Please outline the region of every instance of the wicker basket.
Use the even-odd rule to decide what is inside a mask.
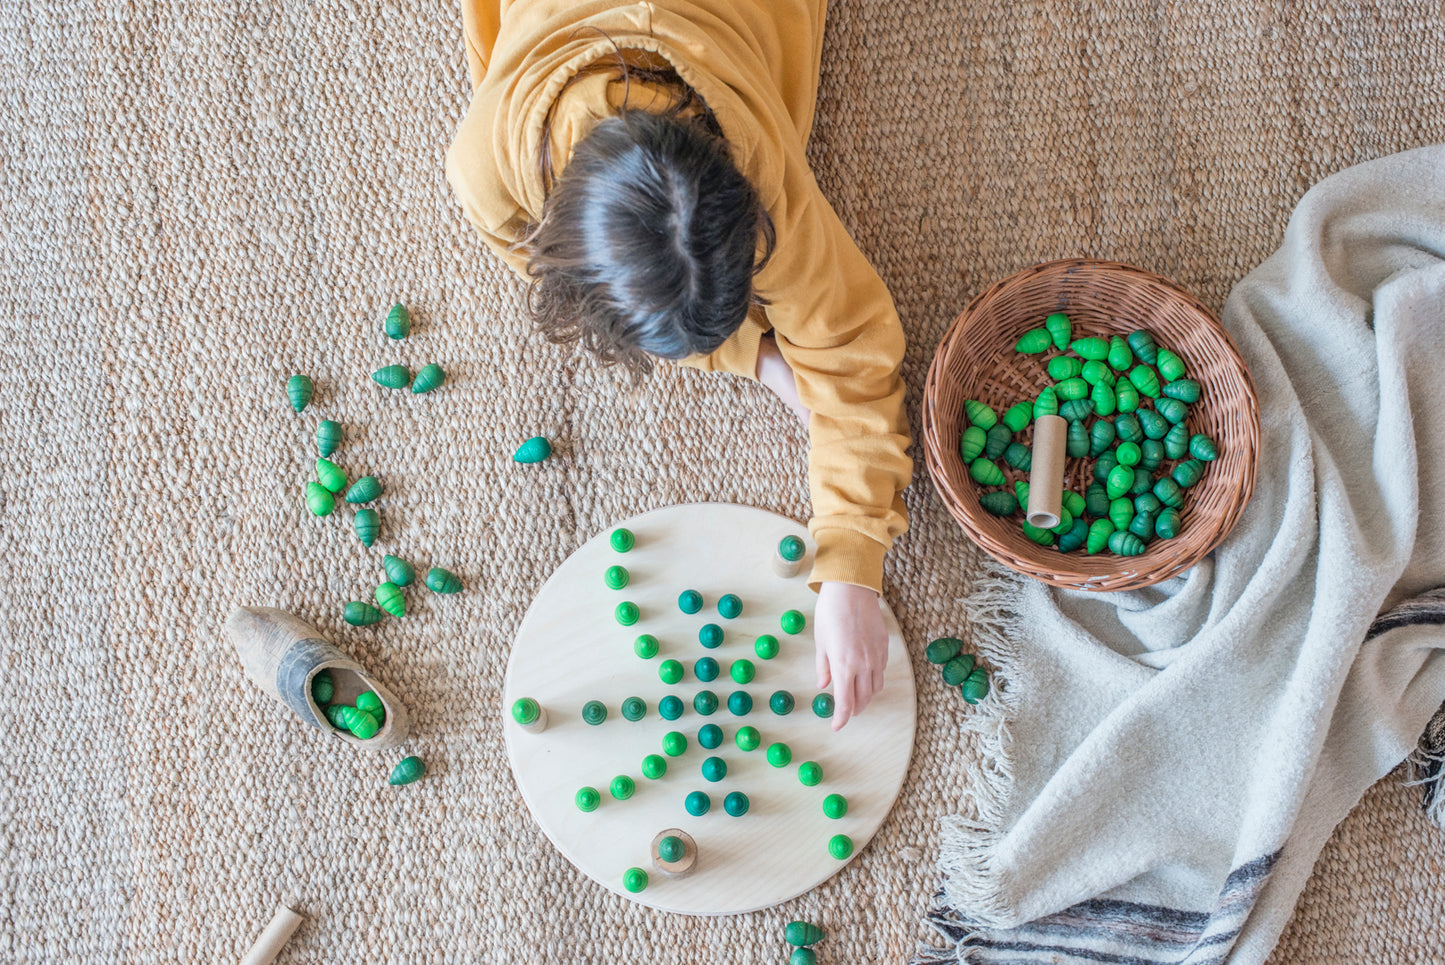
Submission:
[[[1056,586],[1095,590],[1133,589],[1158,583],[1194,565],[1228,535],[1254,491],[1260,416],[1254,385],[1232,341],[1208,309],[1166,279],[1120,263],[1068,259],[1040,265],[1007,278],[976,297],[953,323],[937,350],[927,378],[923,402],[923,433],[928,469],[943,502],[973,540],[1008,567]],[[979,491],[959,453],[959,440],[968,423],[963,411],[966,398],[986,402],[1000,413],[1019,401],[1031,400],[1051,381],[1045,369],[1050,355],[1019,355],[1013,348],[1018,338],[1056,311],[1068,314],[1077,336],[1126,334],[1137,328],[1148,328],[1161,346],[1177,352],[1203,390],[1185,422],[1191,433],[1205,432],[1217,442],[1221,455],[1186,494],[1180,534],[1171,540],[1154,540],[1140,557],[1067,553],[1033,543],[1021,531],[1021,515],[1003,519],[987,513],[978,502]],[[1064,487],[1082,493],[1091,478],[1092,459],[1068,459]],[[1004,466],[1010,484],[1028,475]],[[1018,439],[1031,444],[1032,423]]]

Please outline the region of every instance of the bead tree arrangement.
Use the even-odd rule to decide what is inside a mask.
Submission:
[[[1040,265],[999,282],[975,298],[941,340],[925,384],[922,433],[929,474],[950,513],[981,548],[1013,569],[1054,585],[1095,590],[1137,588],[1159,582],[1195,564],[1228,534],[1253,492],[1259,433],[1258,405],[1251,379],[1230,339],[1208,309],[1166,279],[1122,264],[1074,259]],[[1040,454],[1040,433],[1056,424],[1063,429],[1061,443],[1068,451],[1061,489],[1069,494],[1052,529],[1072,517],[1059,532],[1026,529],[1015,507],[1027,494],[1027,474]],[[1167,354],[1148,361],[1128,339],[1140,331]],[[1188,450],[1196,436],[1198,453],[1216,452],[1212,462]],[[1090,528],[1102,520],[1095,531],[1095,553],[1088,553]],[[1047,412],[1062,418],[1062,423],[1040,418]],[[1145,494],[1142,473],[1154,478]],[[1118,495],[1109,497],[1110,473]]]

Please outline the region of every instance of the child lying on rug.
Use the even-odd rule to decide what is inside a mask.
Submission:
[[[637,3],[537,0],[463,0],[465,39],[475,92],[447,158],[447,174],[467,216],[497,254],[532,284],[529,302],[537,327],[553,342],[579,342],[603,361],[645,375],[656,358],[757,379],[791,407],[810,431],[809,473],[817,557],[808,583],[819,593],[816,611],[818,687],[834,687],[836,729],[867,706],[882,684],[889,642],[878,602],[885,553],[907,526],[900,494],[910,481],[909,435],[899,368],[905,341],[890,295],[818,189],[805,158],[819,69],[825,0],[659,0]]]

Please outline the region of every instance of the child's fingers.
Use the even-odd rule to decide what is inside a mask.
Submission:
[[[855,714],[860,714],[865,711],[870,703],[874,693],[871,673],[865,673],[855,678],[854,689],[856,697]]]
[[[882,691],[884,684],[885,673],[882,669],[873,671],[872,678],[872,687],[875,694]]]
[[[846,672],[834,683],[835,709],[832,728],[836,732],[846,725],[853,713],[856,705],[854,691],[855,679],[851,673]]]
[[[815,647],[815,660],[817,680],[817,688],[821,690],[826,689],[831,681],[830,666],[826,653],[821,644]]]

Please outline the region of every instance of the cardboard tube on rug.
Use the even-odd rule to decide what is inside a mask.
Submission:
[[[1041,529],[1052,529],[1060,524],[1064,462],[1066,451],[1067,421],[1056,415],[1043,415],[1036,419],[1034,427],[1032,461],[1026,517],[1029,524]]]
[[[278,906],[274,915],[248,952],[241,960],[240,965],[270,965],[305,918],[301,913],[285,902]]]

